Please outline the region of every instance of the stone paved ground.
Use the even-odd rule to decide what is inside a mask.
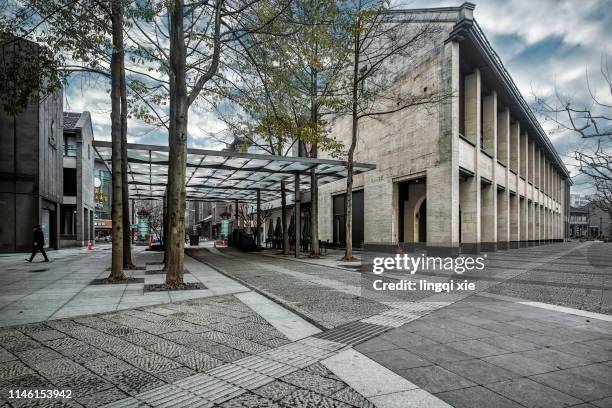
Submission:
[[[154,393],[168,384],[175,384],[197,378],[198,373],[210,372],[251,356],[275,350],[291,341],[234,296],[219,296],[70,319],[62,319],[0,329],[0,401],[7,406],[37,406],[35,401],[8,399],[10,389],[70,389],[73,393],[73,400],[53,401],[58,405],[95,407],[114,402],[130,400],[130,396],[137,396],[134,406],[148,406],[145,402],[149,391]],[[370,407],[369,403],[319,363],[311,360],[307,365],[302,365],[260,387],[249,387],[220,399],[214,406],[231,407]],[[50,400],[39,400],[40,406],[49,406]]]
[[[612,319],[586,317],[483,296],[471,296],[419,318],[356,346],[360,352],[455,407],[559,407],[563,406],[612,407]],[[489,292],[599,312],[610,312],[610,278],[612,271],[610,244],[590,243],[586,244],[570,243],[519,249],[488,254],[488,269],[478,280],[488,280],[492,285]],[[322,265],[248,254],[240,254],[230,249],[221,254],[199,251],[193,255],[224,272],[276,297],[304,315],[327,327],[334,327],[385,311],[388,305],[357,298],[360,282],[358,273]]]

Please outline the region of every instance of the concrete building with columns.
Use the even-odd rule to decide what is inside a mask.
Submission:
[[[393,87],[408,87],[414,92],[430,89],[448,89],[453,94],[433,109],[411,108],[376,119],[365,119],[361,122],[355,161],[376,164],[376,169],[356,176],[352,193],[357,203],[352,220],[363,220],[363,237],[353,237],[354,243],[403,243],[407,246],[425,247],[432,252],[471,253],[529,246],[564,240],[568,233],[569,173],[532,112],[474,18],[474,4],[466,3],[458,7],[397,11],[397,17],[409,24],[433,22],[442,28],[439,32],[402,71]],[[342,205],[346,191],[345,180],[320,186],[318,203],[320,239],[342,243],[344,236],[344,210]],[[342,118],[333,122],[331,132],[334,137],[349,146],[351,118]]]

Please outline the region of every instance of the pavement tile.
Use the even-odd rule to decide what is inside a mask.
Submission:
[[[409,407],[428,408],[451,408],[451,406],[435,396],[421,389],[414,389],[412,390],[372,397],[370,399],[375,405],[387,408],[405,408]]]
[[[431,345],[439,344],[434,340],[406,330],[404,325],[404,327],[387,332],[378,337],[372,340],[378,340],[378,339],[395,344],[396,346],[408,348],[416,346]]]
[[[224,408],[282,408],[278,404],[270,400],[255,394],[251,393],[245,393],[221,404],[219,407]]]
[[[431,393],[436,393],[456,389],[474,386],[477,385],[475,383],[462,376],[449,371],[442,367],[434,365],[430,366],[414,368],[413,369],[399,370],[397,373],[406,379]]]
[[[182,365],[168,358],[162,356],[156,353],[148,352],[126,360],[130,364],[145,371],[152,373],[157,373],[166,371],[177,368]]]
[[[298,388],[282,381],[276,380],[256,389],[252,392],[261,396],[274,401],[277,401],[294,392]]]
[[[332,398],[359,408],[376,408],[373,404],[358,393],[350,387],[347,387],[331,395]]]
[[[393,349],[395,350],[390,350],[367,353],[366,356],[387,368],[393,371],[404,369],[426,366],[433,363],[412,353],[404,349]]]
[[[524,376],[539,374],[557,370],[557,368],[549,364],[543,363],[516,353],[508,354],[483,358],[483,360],[495,365]]]
[[[454,362],[442,363],[441,366],[478,384],[484,384],[511,379],[519,377],[519,375],[515,373],[502,368],[479,359],[473,359]]]
[[[324,395],[328,396],[336,392],[345,387],[345,384],[340,381],[328,378],[303,370],[299,370],[280,378],[280,380],[289,383],[298,387],[303,388],[320,393]]]
[[[55,377],[52,380],[56,387],[62,389],[70,389],[77,396],[87,395],[112,388],[113,388],[113,385],[102,378],[90,372],[84,371],[76,375],[69,373]]]
[[[510,351],[499,346],[493,345],[477,339],[471,339],[462,341],[447,343],[446,345],[451,347],[471,356],[476,357],[486,357],[495,355],[506,354],[510,352]]]
[[[174,360],[196,371],[201,372],[207,371],[223,364],[223,361],[222,361],[202,352],[193,351],[181,355],[174,358]]]
[[[537,382],[559,390],[565,393],[585,401],[612,396],[612,384],[601,382],[589,377],[583,376],[578,374],[577,370],[564,370],[560,371],[532,376],[530,378]],[[612,370],[610,370],[609,374],[612,374]]]
[[[611,408],[612,406],[612,397],[608,397],[600,400],[592,401],[591,402],[592,405],[599,408]]]
[[[583,401],[552,388],[546,386],[527,378],[511,380],[486,385],[486,387],[529,408],[552,407],[565,407],[575,405],[583,402]]]
[[[436,345],[427,345],[412,347],[411,351],[429,361],[435,363],[473,359],[473,357],[447,345],[438,344]]]
[[[19,361],[8,361],[10,362],[0,363],[0,380],[4,380],[25,375],[26,374],[30,374],[35,373],[27,366]]]
[[[107,377],[106,378],[120,389],[130,395],[136,395],[142,392],[148,391],[155,388],[163,386],[165,383],[151,374],[135,368],[134,369],[126,370],[118,372]]]
[[[196,372],[186,367],[181,367],[173,369],[167,371],[155,373],[155,376],[165,382],[169,383],[173,383],[177,381],[196,374]]]
[[[558,369],[563,369],[590,364],[589,360],[549,348],[543,348],[517,353],[521,356],[541,362],[557,368]]]
[[[350,408],[352,406],[328,397],[324,396],[312,391],[301,389],[299,389],[280,400],[280,403],[292,407],[305,407],[332,408]]]
[[[80,396],[75,396],[75,399],[82,405],[87,408],[97,408],[103,405],[107,404],[124,399],[129,395],[123,392],[116,388],[112,388],[105,390],[86,395]]]
[[[16,356],[21,360],[27,363],[30,362],[46,361],[51,360],[62,357],[62,355],[52,349],[45,347],[41,347],[15,353]]]
[[[366,341],[354,347],[358,351],[365,354],[373,352],[388,350],[396,349],[399,347],[393,343],[382,338],[384,336],[379,336],[372,339]]]
[[[606,349],[593,344],[587,344],[579,342],[577,343],[559,345],[551,347],[552,349],[586,359],[593,362],[602,362],[612,360],[612,351]]]
[[[449,391],[436,394],[436,396],[456,408],[523,408],[523,406],[482,386],[478,386]]]
[[[82,345],[84,346],[68,348],[58,350],[62,355],[71,359],[76,362],[80,363],[84,363],[90,361],[100,358],[109,356],[109,354],[99,349],[92,346],[86,345]]]
[[[15,355],[0,347],[0,362],[5,362],[15,360],[18,358]]]

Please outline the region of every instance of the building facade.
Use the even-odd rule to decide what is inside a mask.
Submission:
[[[569,222],[570,226],[569,231],[569,237],[576,239],[596,239],[609,240],[612,236],[612,224],[610,216],[608,213],[595,205],[591,203],[581,207],[570,207],[570,211]]]
[[[45,246],[58,249],[60,245],[59,232],[59,215],[62,198],[62,153],[63,149],[62,128],[63,124],[62,101],[63,90],[59,89],[49,95],[37,97],[25,110],[16,115],[7,113],[0,102],[0,213],[2,217],[0,224],[0,252],[23,252],[32,250],[33,226],[39,224],[42,228],[45,238]],[[15,53],[22,55],[36,55],[39,47],[26,41],[15,41],[3,44],[1,48],[3,64],[11,65],[11,56]]]
[[[413,92],[425,92],[429,89],[447,89],[452,96],[437,105],[434,109],[414,108],[386,115],[382,120],[366,119],[361,121],[355,161],[376,164],[377,169],[354,177],[353,225],[361,225],[363,237],[353,237],[355,242],[403,243],[407,246],[426,247],[433,252],[467,253],[519,247],[563,240],[567,235],[567,213],[569,196],[568,173],[558,155],[474,19],[474,4],[466,3],[459,7],[398,11],[397,18],[409,24],[436,23],[442,30],[405,67],[390,90],[407,89]],[[344,214],[343,203],[346,185],[344,180],[320,186],[318,203],[320,239],[342,243],[344,231]],[[331,134],[348,147],[351,133],[351,118],[341,118],[332,123]]]
[[[95,208],[94,191],[94,162],[95,154],[93,146],[93,129],[89,112],[78,113],[64,112],[63,133],[64,146],[63,153],[63,199],[60,220],[60,235],[62,246],[85,246],[94,239],[94,212]]]

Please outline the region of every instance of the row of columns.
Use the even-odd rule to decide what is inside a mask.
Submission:
[[[519,122],[513,122],[509,108],[500,109],[496,92],[483,96],[480,69],[464,77],[464,137],[474,145],[474,174],[467,176],[460,182],[459,191],[461,214],[461,244],[464,251],[492,250],[523,246],[543,241],[564,239],[563,205],[566,185],[543,152],[530,138],[526,131],[522,131]],[[481,174],[481,150],[492,158],[491,180],[485,179]],[[497,166],[498,161],[503,167]]]

